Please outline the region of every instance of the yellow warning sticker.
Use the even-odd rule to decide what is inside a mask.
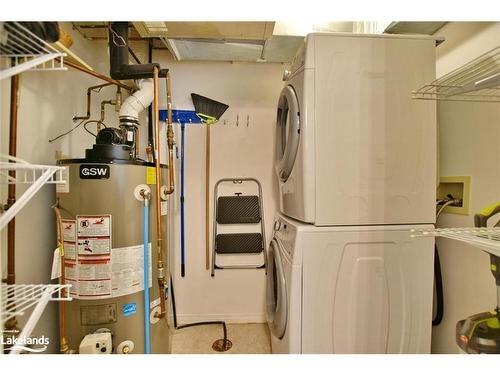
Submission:
[[[148,185],[152,185],[156,184],[156,171],[154,167],[147,167],[147,171],[146,182]]]
[[[491,264],[491,270],[494,272],[498,271],[497,270],[497,268],[495,264]]]

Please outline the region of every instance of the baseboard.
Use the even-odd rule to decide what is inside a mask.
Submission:
[[[178,324],[185,324],[203,321],[216,321],[221,320],[227,323],[266,323],[267,321],[266,316],[262,314],[178,314],[177,316]]]

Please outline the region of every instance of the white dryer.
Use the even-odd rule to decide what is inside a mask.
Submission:
[[[285,215],[317,226],[425,223],[434,223],[435,213],[436,165],[436,114],[434,101],[411,100],[411,91],[435,78],[435,39],[425,36],[334,34],[309,34],[295,58],[290,73],[285,74],[286,83],[281,93],[277,109],[276,166],[280,188],[280,210]]]
[[[268,315],[270,323],[272,349],[273,353],[306,353],[310,354],[333,353],[430,353],[433,291],[433,238],[410,238],[410,228],[429,229],[431,225],[410,226],[404,225],[389,226],[341,227],[321,227],[300,223],[289,218],[279,217],[275,225],[275,231],[270,251],[270,267],[268,275]]]

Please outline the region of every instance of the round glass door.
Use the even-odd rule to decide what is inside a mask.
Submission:
[[[300,112],[296,94],[292,86],[288,85],[283,88],[280,97],[277,110],[276,131],[276,171],[280,179],[284,182],[288,179],[293,167],[297,153],[300,135]]]
[[[276,239],[273,239],[270,246],[268,259],[269,265],[267,277],[267,315],[270,328],[274,336],[280,339],[284,336],[287,322],[287,303],[286,284],[284,275],[283,266],[279,245]]]

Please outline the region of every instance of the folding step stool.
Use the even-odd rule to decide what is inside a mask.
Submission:
[[[264,269],[267,275],[267,260],[265,230],[262,199],[262,190],[260,182],[254,178],[238,178],[232,179],[226,178],[218,181],[215,186],[214,191],[213,245],[212,258],[211,276],[214,277],[216,269]],[[244,254],[253,255],[263,253],[263,264],[255,265],[239,265],[217,266],[216,261],[217,255],[229,255]],[[254,182],[258,187],[258,195],[244,195],[240,192],[235,192],[234,195],[218,196],[220,183],[231,182],[236,185],[240,185],[244,182]],[[222,233],[218,234],[218,225],[247,224],[252,225],[260,223],[260,232],[254,233]]]

